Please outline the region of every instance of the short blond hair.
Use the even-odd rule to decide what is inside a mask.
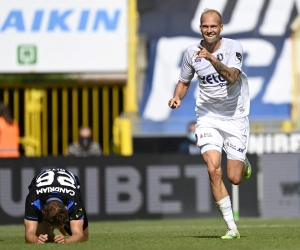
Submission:
[[[202,16],[205,14],[210,13],[214,13],[218,15],[220,19],[220,24],[222,24],[222,17],[219,11],[218,11],[214,9],[205,8],[200,17],[200,24],[202,24]]]

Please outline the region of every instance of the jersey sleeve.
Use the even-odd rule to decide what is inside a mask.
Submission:
[[[191,54],[189,49],[186,49],[183,56],[182,64],[179,77],[179,80],[183,82],[189,82],[193,79],[195,71],[195,70],[191,62],[192,59],[190,54]]]
[[[86,215],[82,200],[81,199],[81,198],[75,202],[74,205],[70,208],[69,212],[69,216],[70,220],[80,220],[84,219],[84,218]]]
[[[26,199],[25,206],[25,213],[24,218],[28,220],[34,221],[38,221],[39,219],[39,215],[35,207],[32,203],[31,198],[30,200],[29,194]]]
[[[227,67],[233,67],[238,69],[241,71],[242,71],[243,55],[243,49],[241,43],[237,41],[232,41],[231,46],[232,47],[228,48],[229,56],[228,60]]]

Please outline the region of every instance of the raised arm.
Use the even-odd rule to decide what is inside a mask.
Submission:
[[[236,68],[232,67],[228,67],[221,62],[214,56],[205,49],[204,47],[200,46],[199,45],[200,50],[198,53],[198,57],[200,57],[204,58],[209,61],[220,75],[223,78],[229,83],[232,84],[236,81],[240,73],[240,70]]]

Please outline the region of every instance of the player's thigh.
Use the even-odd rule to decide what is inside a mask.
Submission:
[[[196,131],[195,131],[197,138],[197,144],[201,151],[202,156],[208,167],[208,169],[209,173],[211,173],[215,171],[213,170],[220,168],[221,162],[221,157],[223,141],[223,138],[218,129],[214,124],[216,124],[215,122],[210,119],[204,118],[197,122]]]
[[[222,150],[223,142],[223,138],[217,126],[216,127],[217,122],[211,119],[207,118],[202,118],[197,121],[195,132],[197,139],[197,143],[198,147],[200,147],[202,155],[205,152],[209,150],[217,150],[221,152]]]
[[[38,229],[37,227],[36,235],[38,236],[42,234],[47,234],[48,236],[48,242],[52,242],[54,238],[53,228],[52,230],[46,223],[42,222],[38,224]]]
[[[224,121],[222,125],[223,129],[222,132],[224,139],[224,143],[223,148],[227,155],[227,159],[241,161],[241,162],[245,162],[247,148],[248,144],[249,136],[249,123],[248,118],[242,118],[234,120]]]

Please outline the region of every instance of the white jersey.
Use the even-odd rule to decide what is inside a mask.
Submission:
[[[219,74],[209,61],[203,58],[196,58],[196,53],[199,51],[198,44],[190,46],[185,50],[181,69],[179,79],[183,82],[190,82],[193,78],[195,73],[197,73],[199,84],[199,94],[196,103],[196,107],[195,109],[197,117],[207,116],[222,119],[230,119],[244,117],[249,114],[250,104],[250,100],[248,82],[246,74],[242,72],[243,50],[242,45],[237,41],[230,39],[222,38],[221,46],[212,54],[227,67],[233,67],[238,69],[241,71],[235,83],[231,84],[224,79]]]

